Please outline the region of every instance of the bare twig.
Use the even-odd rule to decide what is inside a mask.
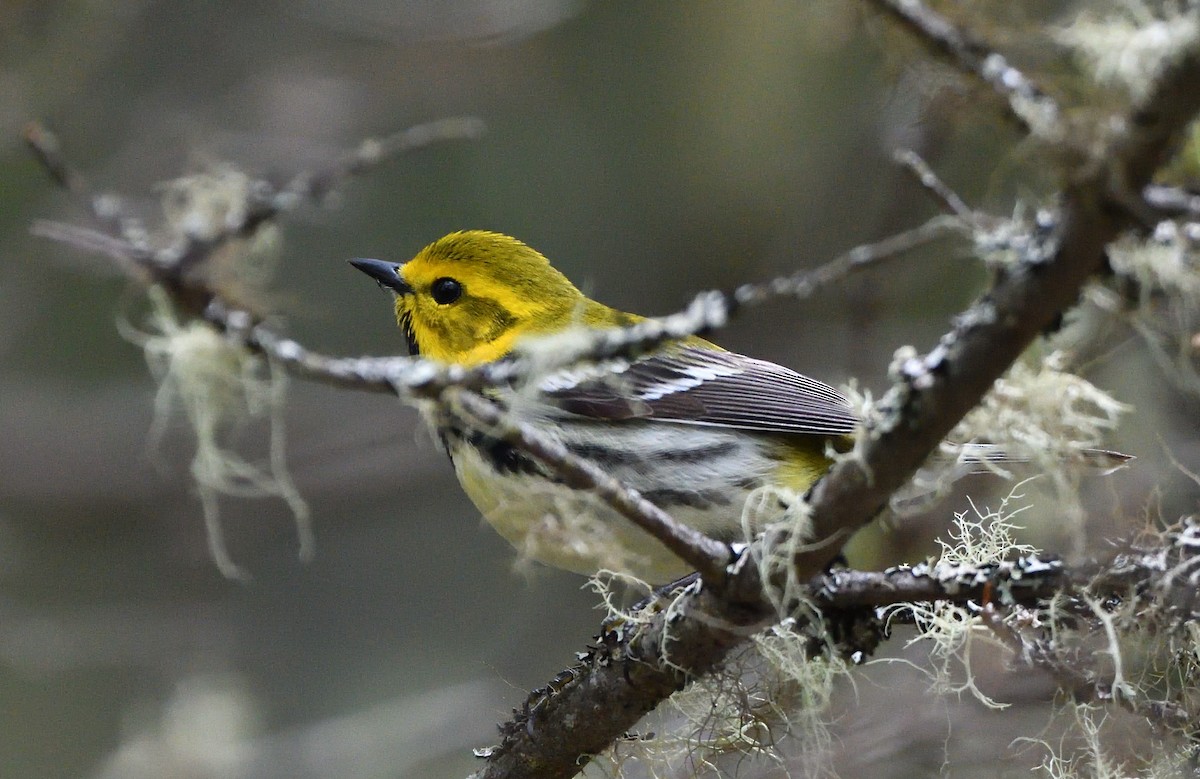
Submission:
[[[146,253],[123,239],[98,230],[62,222],[47,220],[36,220],[31,227],[31,234],[57,242],[81,251],[100,255],[112,261],[118,270],[131,278],[148,285],[152,280],[148,268]]]
[[[24,141],[55,182],[69,192],[83,208],[115,237],[119,238],[137,251],[129,259],[138,264],[149,262],[150,258],[145,229],[140,220],[125,213],[120,198],[110,193],[98,193],[91,188],[85,176],[72,166],[62,153],[57,136],[39,122],[30,122],[24,129]]]
[[[948,58],[962,71],[980,79],[1006,100],[1009,116],[1034,136],[1057,141],[1063,137],[1061,111],[1057,103],[1002,55],[994,51],[918,0],[867,0],[914,31],[915,36],[937,54]]]
[[[733,299],[739,305],[754,305],[775,297],[809,298],[816,292],[847,277],[850,273],[897,258],[914,249],[949,235],[969,235],[969,224],[956,217],[940,215],[914,228],[897,233],[876,242],[858,245],[816,268],[764,282],[741,285],[733,292]]]
[[[947,212],[958,217],[968,224],[975,222],[975,214],[960,196],[941,180],[924,159],[912,149],[899,149],[894,152],[893,159],[913,175],[919,184],[934,196]]]
[[[1182,188],[1152,184],[1143,188],[1143,196],[1147,204],[1152,208],[1162,213],[1163,217],[1182,216],[1200,218],[1200,195]]]
[[[83,199],[92,196],[85,178],[68,163],[62,154],[58,138],[39,122],[30,122],[24,129],[23,138],[38,160],[59,186],[76,197]]]
[[[486,128],[482,120],[472,117],[454,117],[435,121],[411,127],[380,139],[367,139],[360,143],[359,147],[328,168],[311,174],[300,174],[281,190],[288,195],[318,201],[350,177],[359,175],[370,170],[388,158],[438,142],[453,140],[473,140],[482,136]]]
[[[71,193],[110,233],[110,237],[125,243],[132,250],[123,268],[145,282],[134,266],[150,267],[151,280],[169,288],[185,310],[197,315],[213,298],[212,291],[189,277],[189,270],[204,265],[228,240],[251,235],[263,224],[308,202],[318,202],[349,178],[371,169],[392,156],[442,140],[479,138],[484,129],[483,123],[471,117],[445,119],[412,127],[381,139],[367,139],[356,149],[322,170],[300,173],[280,188],[263,179],[247,182],[246,205],[239,218],[220,223],[212,234],[198,235],[186,231],[152,250],[145,227],[137,220],[123,215],[118,197],[93,193],[84,176],[72,167],[61,152],[57,136],[35,121],[26,126],[24,138],[54,181]],[[96,237],[45,227],[41,234],[82,248],[94,248],[111,255],[119,244],[96,241]]]
[[[843,461],[815,486],[809,499],[815,539],[838,541],[869,520],[1029,343],[1076,299],[1084,282],[1103,265],[1104,246],[1132,221],[1127,210],[1113,205],[1115,183],[1139,191],[1168,154],[1179,134],[1200,108],[1200,52],[1190,51],[1161,72],[1155,90],[1113,124],[1123,128],[1097,155],[1063,177],[1071,184],[1063,191],[1055,231],[1031,244],[1026,258],[1000,276],[985,296],[958,318],[955,327],[930,354],[897,361],[895,389],[885,398],[890,420],[870,434],[857,457]],[[565,777],[577,773],[580,762],[633,726],[638,718],[682,682],[681,666],[693,673],[706,673],[742,640],[743,631],[767,618],[757,566],[745,564],[717,597],[707,591],[681,597],[668,628],[665,616],[654,619],[628,646],[629,658],[581,673],[543,706],[539,724],[528,733],[506,728],[506,743],[489,754],[487,766],[476,775],[482,779],[512,776]],[[912,13],[914,28],[977,72],[1009,97],[1014,115],[1025,118],[1024,100],[1040,107],[1057,124],[1058,108],[1001,59],[985,54],[915,2],[881,0],[891,11]],[[793,574],[803,579],[817,573],[835,553],[841,542],[795,556]],[[584,711],[593,713],[584,729],[569,726]],[[660,649],[665,643],[678,650],[667,661]]]

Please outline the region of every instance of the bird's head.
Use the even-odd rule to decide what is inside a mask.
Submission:
[[[510,353],[516,341],[527,335],[554,333],[586,315],[591,302],[539,252],[507,235],[482,231],[453,232],[424,248],[410,261],[401,265],[386,261],[366,259],[351,260],[351,264],[394,292],[396,317],[412,353],[449,364],[472,365],[493,361]]]

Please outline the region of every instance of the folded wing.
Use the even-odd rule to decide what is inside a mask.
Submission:
[[[604,420],[651,419],[685,424],[718,426],[764,432],[839,435],[852,433],[858,423],[845,398],[832,387],[776,364],[727,351],[682,347],[631,361],[613,361],[602,365],[558,373],[546,380],[541,388],[548,400],[567,413]]]

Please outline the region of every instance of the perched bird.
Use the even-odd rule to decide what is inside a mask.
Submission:
[[[496,390],[491,396],[519,420],[596,464],[677,519],[718,540],[735,541],[786,515],[806,489],[828,469],[827,443],[845,443],[857,422],[845,398],[830,386],[778,365],[725,350],[696,336],[665,346],[641,358],[564,370],[546,377],[531,388]],[[614,328],[642,320],[589,299],[538,252],[514,238],[492,232],[466,231],[449,234],[424,248],[406,264],[361,258],[350,262],[395,294],[395,313],[411,354],[444,363],[468,366],[502,360],[536,337],[568,333],[574,328]],[[554,567],[586,574],[608,567],[658,585],[689,572],[687,566],[658,542],[591,494],[565,486],[550,468],[487,432],[468,428],[447,411],[430,408],[424,415],[451,458],[460,484],[489,523],[523,555]]]

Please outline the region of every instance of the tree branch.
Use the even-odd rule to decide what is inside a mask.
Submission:
[[[1008,117],[1020,124],[1025,131],[1035,136],[1054,141],[1062,140],[1061,110],[1057,103],[1002,55],[986,46],[968,32],[954,25],[950,20],[934,11],[919,0],[868,0],[880,10],[910,29],[916,38],[934,54],[950,60],[957,69],[984,82],[1007,101]]]
[[[1017,356],[1076,299],[1085,281],[1104,268],[1104,246],[1136,221],[1122,204],[1126,190],[1140,191],[1174,146],[1188,122],[1200,109],[1200,52],[1191,49],[1163,71],[1149,97],[1109,124],[1120,128],[1095,155],[1066,170],[1055,223],[1038,228],[1023,257],[1003,272],[984,296],[956,319],[955,326],[927,356],[914,353],[897,360],[894,386],[884,400],[887,420],[869,433],[855,457],[838,463],[813,489],[809,500],[815,543],[794,556],[790,575],[805,580],[825,567],[851,533],[874,517],[964,414],[971,409]],[[693,676],[706,673],[773,613],[764,601],[757,565],[737,566],[725,590],[718,593],[700,586],[680,597],[667,614],[660,614],[621,649],[582,671],[541,707],[538,721],[524,729],[511,722],[501,728],[505,740],[475,777],[571,777],[583,762],[631,728],[641,716]],[[986,54],[946,25],[916,23],[935,20],[919,3],[887,0],[888,11],[919,14],[909,22],[924,39],[954,54],[961,67],[983,78],[1009,97],[1013,116],[1026,117],[1017,101],[1031,100],[1057,123],[1057,107],[997,56]],[[766,558],[789,542],[787,531],[776,531],[756,553]]]

